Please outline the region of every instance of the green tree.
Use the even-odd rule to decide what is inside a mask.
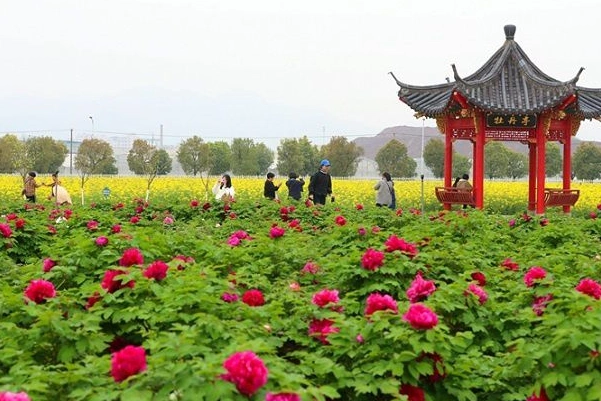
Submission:
[[[491,179],[496,178],[508,177],[507,166],[509,165],[510,155],[509,149],[501,142],[492,141],[485,146],[484,165],[485,175]]]
[[[595,144],[591,142],[583,142],[578,147],[574,153],[572,160],[572,168],[574,173],[578,179],[592,181],[601,177],[601,149]]]
[[[547,177],[552,177],[556,176],[562,172],[562,168],[563,166],[562,161],[562,157],[561,152],[559,147],[556,143],[546,142],[545,165],[545,171]]]
[[[277,148],[278,161],[277,164],[277,169],[280,174],[286,174],[290,172],[296,172],[300,173],[303,169],[304,163],[301,147],[297,139],[285,139],[280,140],[280,144]]]
[[[160,149],[155,152],[154,157],[156,160],[157,175],[166,175],[172,171],[172,160],[167,151],[163,149]]]
[[[195,136],[181,143],[178,148],[176,156],[178,161],[182,167],[183,170],[186,174],[195,176],[204,172],[208,172],[210,164],[210,151],[209,144],[205,143],[202,138]]]
[[[528,157],[521,153],[517,152],[509,151],[509,155],[507,169],[506,173],[508,177],[514,180],[523,177],[527,175],[529,167],[528,164]]]
[[[25,142],[27,155],[30,159],[32,164],[31,168],[39,173],[52,173],[59,169],[62,165],[68,152],[67,147],[60,141],[55,140],[51,137],[45,136],[43,137],[34,137],[30,138]]]
[[[84,204],[84,188],[85,184],[89,179],[91,175],[97,174],[101,174],[112,169],[116,170],[116,161],[112,147],[109,143],[100,139],[92,138],[90,139],[84,139],[80,145],[77,155],[75,156],[74,165],[79,172],[82,204]]]
[[[333,176],[346,177],[353,176],[356,172],[358,165],[360,156],[362,156],[364,152],[362,148],[353,142],[349,142],[346,137],[340,136],[335,136],[331,138],[330,142],[322,147],[321,152],[323,157],[329,159],[332,166],[330,171]]]
[[[304,136],[298,140],[298,142],[300,149],[302,155],[303,165],[300,170],[296,171],[299,176],[303,176],[313,174],[317,170],[320,160],[320,153],[319,149],[317,145],[312,144],[308,137]]]
[[[23,143],[15,135],[7,134],[0,138],[0,173],[12,173],[18,170],[19,160],[24,149]]]
[[[380,173],[389,172],[394,177],[411,177],[415,176],[417,164],[413,159],[408,156],[407,147],[402,143],[396,139],[392,139],[384,146],[379,150],[375,158]]]
[[[256,160],[257,166],[256,175],[263,175],[267,173],[269,168],[274,162],[274,152],[270,149],[263,143],[259,143],[254,146],[253,150]]]
[[[257,168],[257,162],[253,151],[254,149],[254,141],[249,138],[234,138],[231,147],[231,165],[233,173],[239,175],[252,175],[256,174]]]
[[[223,141],[216,141],[218,142],[208,143],[209,147],[210,164],[209,169],[209,174],[213,175],[217,175],[222,174],[230,170],[231,166],[231,150],[230,146],[227,142]]]
[[[141,139],[135,139],[128,154],[127,159],[128,166],[131,171],[138,175],[145,175],[147,180],[146,196],[146,200],[148,200],[152,183],[158,174],[160,158],[157,148],[146,141]]]
[[[452,177],[458,177],[464,174],[468,174],[472,167],[472,163],[471,163],[470,159],[458,153],[454,152],[453,156]]]
[[[445,146],[444,142],[439,139],[430,139],[424,147],[424,163],[432,172],[435,177],[440,178],[444,177],[444,168]],[[453,150],[452,163],[452,176],[455,177],[468,173],[471,169],[471,164],[470,159],[454,151]]]

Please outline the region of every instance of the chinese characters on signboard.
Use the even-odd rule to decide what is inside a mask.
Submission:
[[[510,114],[506,115],[500,114],[491,114],[493,113],[487,115],[486,119],[487,123],[487,127],[495,127],[518,128],[535,128],[537,121],[535,114]]]

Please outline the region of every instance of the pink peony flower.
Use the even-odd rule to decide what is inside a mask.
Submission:
[[[325,345],[329,344],[327,338],[330,334],[339,332],[340,329],[334,326],[334,321],[329,319],[313,319],[309,326],[309,335],[317,339]]]
[[[171,216],[166,216],[163,220],[163,224],[166,225],[172,225],[174,222],[175,221],[173,217]]]
[[[295,393],[267,393],[265,400],[266,401],[301,401],[301,399],[299,395]]]
[[[598,216],[597,212],[593,211],[589,213],[589,218],[592,219],[596,219]]]
[[[101,283],[101,287],[110,293],[113,293],[120,289],[127,287],[134,288],[135,284],[135,281],[131,280],[124,284],[123,283],[123,279],[117,279],[116,276],[128,274],[124,270],[107,270],[104,275],[103,279]]]
[[[340,215],[339,215],[335,217],[335,224],[339,225],[337,226],[342,226],[346,225],[347,221],[344,216]]]
[[[101,237],[96,238],[95,243],[97,246],[102,247],[107,246],[109,241],[108,242],[108,238],[104,236],[99,236]]]
[[[160,281],[166,278],[167,273],[169,266],[164,262],[159,260],[153,262],[144,270],[143,274],[146,278],[151,279],[155,279],[156,281]]]
[[[232,235],[228,238],[227,243],[227,244],[233,247],[235,247],[241,244],[241,239],[234,235]]]
[[[121,225],[117,224],[116,224],[112,226],[111,231],[111,232],[115,234],[120,233],[122,228]]]
[[[239,298],[237,294],[234,293],[224,292],[221,297],[222,300],[228,303],[232,303],[238,301]]]
[[[291,282],[289,285],[289,289],[292,291],[296,292],[300,291],[301,288],[299,283],[297,282]]]
[[[409,401],[425,401],[425,396],[424,391],[420,388],[419,387],[407,384],[403,384],[400,389],[400,394],[402,395],[406,395],[408,400]]]
[[[410,302],[413,303],[420,302],[426,299],[430,295],[436,291],[436,287],[433,281],[425,280],[422,277],[421,272],[418,272],[415,277],[415,278],[411,283],[409,289],[405,292]]]
[[[476,281],[477,281],[479,286],[484,287],[486,284],[486,278],[484,274],[480,272],[475,272],[471,274],[471,278]]]
[[[577,291],[590,296],[596,299],[601,299],[601,286],[598,282],[590,278],[586,278],[581,280],[575,288]]]
[[[355,339],[356,339],[356,342],[361,344],[365,341],[363,336],[360,334],[358,334]]]
[[[543,315],[545,309],[548,304],[553,298],[552,294],[548,294],[544,296],[535,297],[533,302],[532,304],[532,308],[536,315],[539,316]]]
[[[37,304],[44,303],[48,299],[56,297],[56,291],[54,286],[51,282],[44,280],[32,280],[28,286],[24,291],[24,295],[28,300],[32,301]]]
[[[0,392],[0,401],[31,401],[31,400],[27,393],[23,392],[16,393],[10,392]]]
[[[527,287],[532,287],[536,284],[534,280],[540,280],[545,278],[546,277],[546,273],[545,269],[539,266],[533,266],[535,267],[531,267],[524,277],[524,283],[525,283]]]
[[[404,254],[413,259],[418,253],[416,245],[408,242],[401,238],[399,238],[393,234],[385,242],[386,252],[400,251]]]
[[[503,267],[507,269],[508,270],[516,271],[519,270],[519,265],[510,258],[506,258],[501,264],[501,267]]]
[[[383,265],[384,257],[384,253],[373,249],[369,247],[362,256],[361,261],[362,267],[367,270],[374,271]]]
[[[478,297],[480,304],[482,305],[486,302],[488,298],[488,294],[487,293],[484,289],[477,285],[472,283],[473,284],[469,284],[468,288],[463,295],[467,296],[471,294],[472,294]]]
[[[382,295],[378,293],[373,293],[368,296],[366,302],[366,306],[364,312],[365,316],[370,316],[374,313],[378,311],[389,311],[394,314],[398,314],[398,309],[397,302],[389,295]]]
[[[258,290],[254,289],[245,292],[242,297],[242,302],[252,307],[262,306],[266,303],[265,302],[262,292]]]
[[[358,230],[358,235],[363,236],[365,236],[367,233],[366,229],[364,227],[360,227]]]
[[[270,228],[269,236],[273,239],[281,237],[285,234],[285,229],[277,226]]]
[[[144,262],[144,258],[141,252],[138,248],[130,248],[125,250],[119,262],[119,266],[127,267],[135,265],[142,265]]]
[[[1,233],[3,237],[7,238],[11,237],[12,233],[12,229],[11,229],[9,224],[1,223],[0,224],[0,235]]]
[[[337,290],[332,290],[324,289],[314,294],[312,298],[312,303],[318,307],[323,308],[331,304],[336,304],[340,301]]]
[[[411,304],[408,310],[403,316],[403,320],[407,321],[414,329],[421,330],[426,330],[430,329],[434,327],[438,324],[438,318],[435,312],[434,312],[426,306],[419,303]]]
[[[91,231],[94,231],[98,229],[99,224],[97,221],[93,220],[89,221],[88,220],[86,227],[87,225],[87,229]]]
[[[319,267],[314,262],[308,261],[310,262],[307,262],[301,271],[302,274],[317,274],[318,270],[319,272]]]
[[[514,219],[510,219],[512,220],[509,220],[508,224],[510,228],[511,228],[515,227],[516,223],[516,220]]]
[[[111,374],[115,382],[121,382],[130,377],[146,370],[147,369],[146,352],[143,347],[129,345],[118,351],[112,354],[111,361]]]
[[[57,262],[49,258],[45,258],[43,261],[43,270],[44,272],[48,272],[52,270],[52,268],[56,266],[57,264]]]
[[[223,366],[228,372],[220,376],[221,378],[234,384],[239,392],[243,395],[250,397],[254,394],[267,383],[268,375],[268,369],[260,358],[254,353],[250,351],[238,352],[232,355],[223,363]]]

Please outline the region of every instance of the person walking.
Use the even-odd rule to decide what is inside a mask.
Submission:
[[[298,179],[298,175],[294,172],[289,172],[289,179],[286,183],[289,193],[289,197],[298,201],[301,199],[301,193],[303,192],[303,188],[305,183],[302,178]]]
[[[376,206],[381,207],[386,206],[392,209],[396,209],[396,198],[394,190],[394,183],[391,178],[391,175],[387,172],[382,173],[382,179],[375,184],[374,188],[377,192],[376,193]]]
[[[331,201],[333,202],[335,198],[332,192],[332,186],[331,177],[329,173],[331,165],[329,160],[325,159],[320,162],[320,168],[315,174],[311,176],[308,188],[309,195],[309,199],[313,201],[315,205],[325,205],[327,196],[331,196]]]
[[[264,197],[268,199],[275,200],[277,197],[277,192],[281,185],[281,182],[279,185],[275,185],[273,181],[275,176],[273,172],[268,172],[266,180],[264,184]]]

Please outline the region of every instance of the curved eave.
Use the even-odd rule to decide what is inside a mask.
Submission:
[[[583,118],[590,119],[597,119],[601,117],[601,89],[596,89],[580,87],[576,87],[578,99],[577,103],[579,111]]]
[[[405,103],[416,112],[427,117],[434,118],[443,114],[447,108],[451,99],[451,95],[454,89],[454,83],[447,83],[438,85],[426,86],[414,86],[398,82],[400,88],[398,94],[399,99]]]

